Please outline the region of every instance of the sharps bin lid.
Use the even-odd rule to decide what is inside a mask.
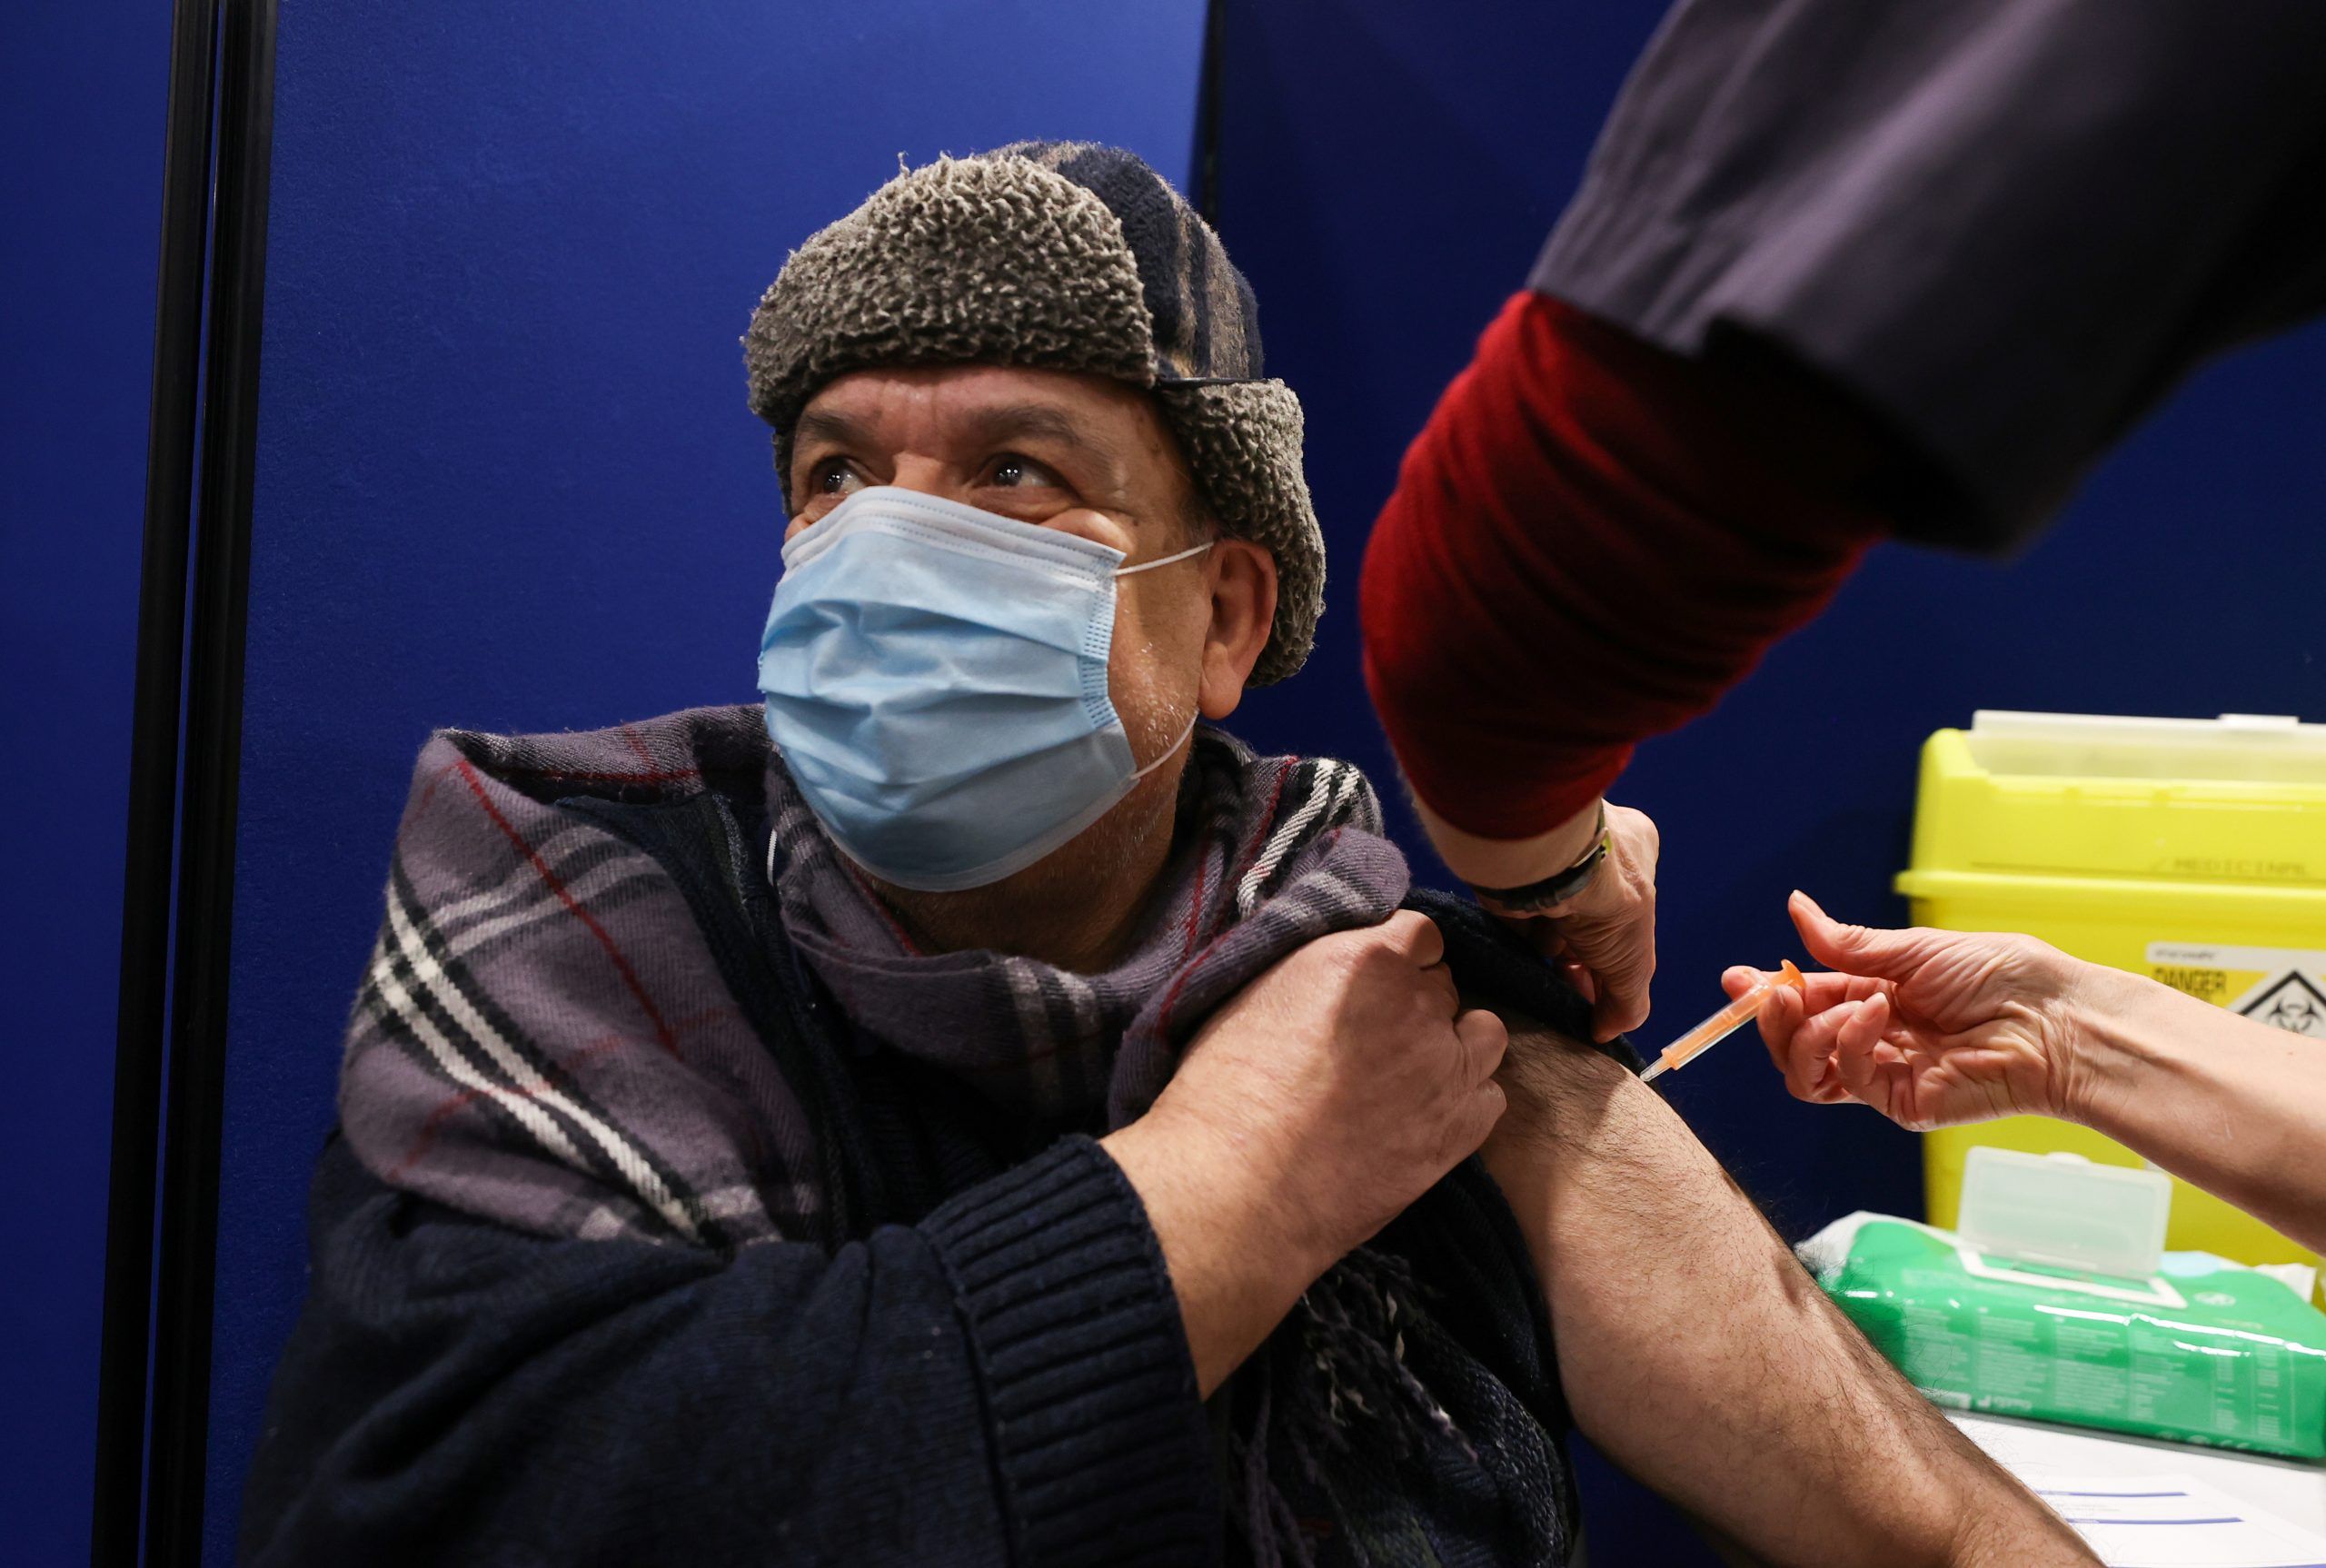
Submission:
[[[2210,719],[1978,710],[1965,739],[1972,759],[1992,774],[2105,779],[2179,779],[2256,783],[2279,782],[2326,786],[2326,724],[2306,724],[2291,716],[2227,714]]]
[[[1961,878],[2016,878],[2024,892],[2060,879],[2130,879],[2196,888],[2276,888],[2314,898],[2326,889],[2326,724],[2306,724],[2291,718],[2231,714],[2207,720],[1983,710],[1967,729],[1941,729],[1924,748],[1912,861],[1900,889],[1919,898],[1964,893]]]

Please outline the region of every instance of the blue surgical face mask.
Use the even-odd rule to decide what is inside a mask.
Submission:
[[[855,493],[783,547],[784,570],[761,640],[759,673],[769,729],[794,781],[840,848],[871,874],[904,888],[945,892],[990,884],[1042,858],[1097,820],[1185,742],[1189,728],[1158,758],[1138,766],[1107,687],[1118,579],[1200,554],[1208,544],[1125,570],[1118,550],[914,491],[876,486]]]

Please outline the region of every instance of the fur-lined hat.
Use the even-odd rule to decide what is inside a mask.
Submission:
[[[1085,144],[1029,142],[901,173],[795,252],[761,300],[743,341],[751,408],[775,428],[779,471],[788,475],[791,429],[812,395],[838,376],[868,367],[983,362],[1098,373],[1151,391],[1190,464],[1201,498],[1226,531],[1269,549],[1278,568],[1278,600],[1270,638],[1250,678],[1257,686],[1291,675],[1306,659],[1321,610],[1326,553],[1304,477],[1302,407],[1283,382],[1264,379],[1255,297],[1211,229],[1163,178],[1132,153]]]

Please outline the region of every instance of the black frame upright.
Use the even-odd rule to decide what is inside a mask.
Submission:
[[[201,1557],[222,1106],[273,91],[276,0],[176,0],[174,13],[124,898],[92,1545],[94,1568],[197,1563]]]

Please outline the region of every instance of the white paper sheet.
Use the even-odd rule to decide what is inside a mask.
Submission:
[[[2193,1476],[2262,1513],[2326,1537],[2326,1466],[2309,1463],[1962,1412],[1948,1412],[1948,1418],[2006,1469],[2023,1479],[2046,1472],[2073,1476],[2100,1474],[2118,1483],[2163,1476]]]
[[[2038,1472],[2022,1477],[2079,1532],[2111,1568],[2326,1568],[2326,1539],[2187,1474],[2112,1475]]]

